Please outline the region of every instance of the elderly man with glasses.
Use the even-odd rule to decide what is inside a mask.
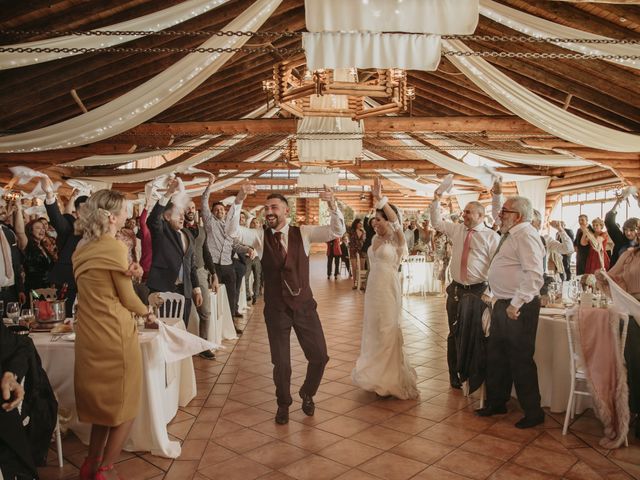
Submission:
[[[515,384],[517,396],[525,415],[514,425],[518,428],[529,428],[544,422],[544,413],[541,407],[536,364],[533,358],[540,305],[539,291],[543,284],[543,265],[545,250],[538,232],[532,225],[533,211],[531,203],[526,197],[514,196],[507,199],[499,212],[502,238],[489,267],[488,278],[490,289],[495,300],[491,320],[491,331],[488,343],[487,374],[486,384],[487,406],[475,412],[481,417],[507,413],[506,404],[511,395],[512,384]]]

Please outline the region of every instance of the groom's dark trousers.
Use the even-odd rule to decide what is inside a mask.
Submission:
[[[308,362],[305,381],[300,389],[300,393],[311,396],[315,395],[322,379],[325,367],[329,359],[323,331],[309,284],[309,259],[305,252],[299,228],[289,226],[287,251],[285,251],[270,229],[266,229],[262,262],[264,278],[265,304],[264,313],[273,364],[273,377],[275,385],[278,406],[287,407],[292,404],[290,389],[291,369],[290,346],[290,337],[292,327]]]

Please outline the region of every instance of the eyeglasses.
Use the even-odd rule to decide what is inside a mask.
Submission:
[[[502,208],[499,213],[500,215],[504,215],[506,213],[511,213],[520,214],[520,212],[518,211],[510,210],[503,208]]]

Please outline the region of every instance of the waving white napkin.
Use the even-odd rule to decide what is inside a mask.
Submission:
[[[15,166],[8,169],[17,180],[16,185],[23,185],[29,182],[34,178],[45,178],[48,176],[43,173],[24,166]]]
[[[453,175],[451,174],[447,174],[435,191],[435,194],[440,195],[442,195],[451,191],[453,184]]]

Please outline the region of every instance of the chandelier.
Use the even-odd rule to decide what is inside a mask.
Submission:
[[[411,113],[411,105],[416,95],[415,87],[407,84],[407,75],[405,70],[397,68],[378,70],[365,81],[344,82],[334,80],[333,69],[306,70],[301,79],[293,73],[299,64],[285,61],[274,65],[273,77],[262,81],[262,86],[268,97],[272,96],[279,107],[298,117],[320,116],[325,117],[347,117],[357,121],[368,117],[407,112]],[[348,108],[313,110],[310,99],[312,95],[342,95],[348,97]],[[365,97],[371,98],[383,104],[372,108],[365,108]],[[357,71],[354,67],[350,72],[350,78],[357,80]]]

